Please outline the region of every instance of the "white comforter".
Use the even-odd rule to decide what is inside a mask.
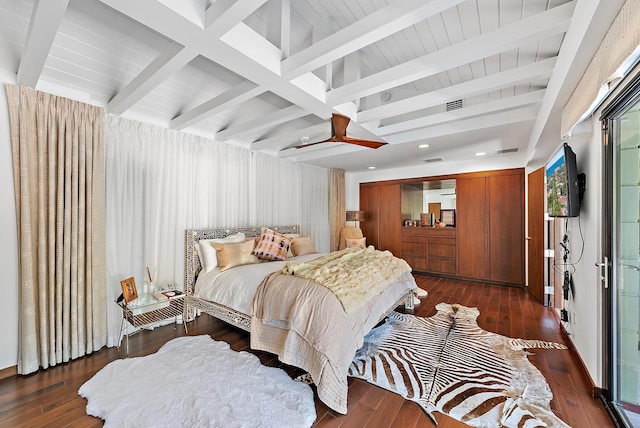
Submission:
[[[200,274],[197,279],[194,292],[195,297],[218,303],[247,315],[252,315],[252,302],[258,286],[265,277],[273,272],[279,271],[283,268],[285,261],[268,262],[239,266],[221,272],[217,267],[209,272]],[[314,253],[287,259],[301,263],[306,262],[325,255],[324,253]]]

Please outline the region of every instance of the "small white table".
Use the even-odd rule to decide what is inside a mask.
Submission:
[[[180,316],[183,316],[183,324],[185,329],[185,333],[188,333],[186,323],[184,322],[185,298],[185,294],[181,293],[174,296],[158,299],[152,295],[148,294],[144,294],[133,300],[127,303],[123,301],[117,303],[121,308],[123,317],[122,319],[120,336],[128,330],[126,322],[136,328],[143,328],[162,321],[174,318],[175,322],[174,328],[176,328]],[[129,334],[127,331],[126,336],[126,351],[128,356],[129,348]]]

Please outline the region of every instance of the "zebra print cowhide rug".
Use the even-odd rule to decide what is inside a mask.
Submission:
[[[562,344],[532,340],[513,339],[483,330],[475,323],[480,312],[475,308],[440,303],[436,306],[437,314],[429,318],[424,318],[392,312],[384,324],[374,329],[366,336],[364,346],[358,350],[349,370],[348,374],[396,393],[419,404],[435,422],[432,412],[441,412],[468,425],[478,427],[569,427],[550,410],[552,394],[543,376],[528,360],[524,349],[537,348],[568,349]]]

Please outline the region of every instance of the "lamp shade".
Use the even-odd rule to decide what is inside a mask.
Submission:
[[[360,222],[365,221],[365,211],[359,210],[361,211],[346,211],[346,221],[355,221]]]

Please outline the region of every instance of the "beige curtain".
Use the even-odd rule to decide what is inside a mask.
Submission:
[[[340,229],[345,226],[345,170],[332,168],[330,171],[329,198],[330,238],[330,247],[331,251],[335,251],[338,249]]]
[[[88,354],[104,346],[106,342],[106,304],[104,150],[102,133],[103,112],[100,108],[15,85],[6,85],[9,109],[18,231],[19,269],[19,296],[18,373],[26,374]]]

